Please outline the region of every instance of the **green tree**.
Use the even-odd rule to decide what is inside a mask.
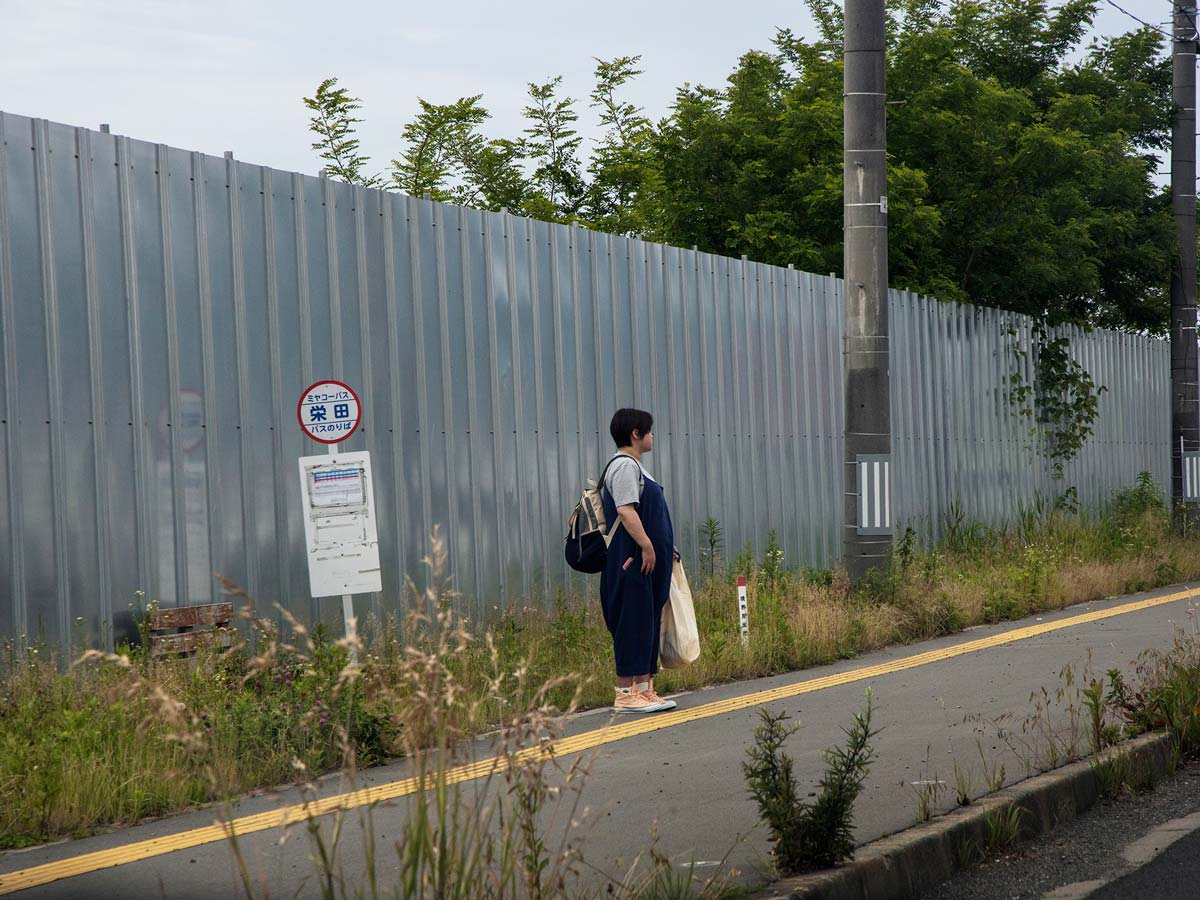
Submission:
[[[1153,183],[1156,154],[1164,148],[1172,115],[1170,66],[1159,34],[1148,28],[1082,47],[1100,0],[1066,0],[1054,9],[1043,0],[888,0],[889,271],[891,283],[942,298],[995,306],[1033,315],[1043,336],[1062,322],[1164,332],[1169,308],[1166,288],[1174,238],[1167,193]],[[478,95],[442,105],[422,101],[420,115],[404,129],[405,153],[394,163],[390,187],[487,209],[506,208],[549,221],[584,221],[605,230],[825,273],[842,269],[842,5],[834,0],[806,0],[818,27],[809,41],[781,28],[769,50],[746,52],[721,88],[686,85],[678,91],[669,117],[656,125],[621,93],[639,73],[639,56],[597,60],[591,103],[605,132],[588,160],[582,160],[575,100],[562,95],[562,77],[529,86],[528,124],[519,139],[487,138],[481,130],[488,117]],[[329,79],[309,101],[318,148],[335,176],[366,184],[353,130],[358,102]]]
[[[626,56],[607,61],[597,59],[595,70],[596,85],[591,95],[591,107],[599,110],[599,121],[605,132],[594,152],[588,167],[590,178],[585,211],[589,223],[599,230],[615,234],[645,236],[654,229],[658,215],[654,205],[662,184],[655,152],[656,131],[642,108],[620,98],[619,91],[628,82],[642,73],[637,67],[641,56]]]
[[[1096,0],[1071,0],[1052,11],[1043,0],[999,0],[986,4],[961,0],[889,0],[889,98],[889,267],[892,283],[946,299],[965,300],[1029,313],[1051,326],[1062,322],[1162,330],[1168,313],[1165,291],[1172,241],[1167,196],[1153,184],[1154,150],[1162,147],[1170,121],[1170,73],[1158,35],[1146,29],[1096,44],[1071,63],[1096,13]],[[684,87],[657,144],[663,175],[660,233],[667,241],[824,272],[842,270],[841,10],[832,0],[807,0],[820,29],[817,41],[805,41],[784,30],[777,33],[774,51],[746,53],[722,89]]]
[[[673,115],[664,127],[660,146],[663,174],[663,236],[672,243],[699,245],[702,249],[733,256],[744,254],[758,260],[819,272],[840,271],[842,262],[842,64],[831,52],[806,43],[785,30],[776,34],[776,52],[751,52],[743,56],[724,89],[686,87],[678,93]],[[891,253],[894,260],[935,256],[938,214],[925,204],[926,176],[894,158],[890,160],[889,213],[893,227]]]
[[[574,98],[558,96],[563,77],[557,76],[542,84],[530,83],[528,87],[531,103],[523,109],[529,124],[519,145],[521,154],[534,166],[531,183],[536,195],[526,198],[525,208],[533,216],[552,221],[572,221],[579,211],[585,195],[585,186],[578,154],[582,139],[575,126],[578,119]]]
[[[934,274],[940,276],[938,296],[1013,309],[1048,323],[1161,328],[1166,316],[1164,293],[1172,242],[1166,196],[1152,183],[1155,161],[1149,151],[1162,143],[1169,125],[1169,75],[1157,36],[1147,30],[1092,46],[1078,65],[1066,61],[1090,26],[1097,4],[1091,0],[1072,0],[1052,12],[1039,0],[1002,0],[986,6],[957,1],[927,28],[902,35],[889,71],[890,95],[905,102],[889,116],[890,151],[929,177],[928,201],[940,214],[939,257],[901,273],[914,287],[931,289]]]
[[[354,126],[362,121],[353,114],[362,107],[360,99],[349,95],[346,89],[336,87],[338,79],[330,77],[320,83],[313,97],[302,98],[306,106],[314,114],[310,121],[310,128],[318,138],[311,146],[326,163],[325,169],[331,175],[349,183],[378,188],[381,182],[377,176],[363,174],[363,168],[370,160],[359,153],[359,145]]]
[[[403,136],[406,146],[400,157],[392,161],[392,183],[397,190],[418,197],[428,194],[437,201],[454,201],[463,187],[454,183],[463,173],[462,160],[484,141],[478,130],[490,114],[480,104],[482,94],[459,99],[449,104],[436,104],[419,97],[420,111],[414,120],[404,126]]]
[[[533,191],[521,167],[522,159],[520,142],[507,139],[486,140],[476,133],[462,145],[459,156],[461,166],[462,182],[454,191],[454,202],[470,207],[494,211],[505,209],[522,213]]]

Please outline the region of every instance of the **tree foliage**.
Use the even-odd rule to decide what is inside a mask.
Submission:
[[[530,180],[535,193],[535,216],[549,220],[572,219],[583,201],[584,185],[578,153],[582,140],[575,127],[578,118],[574,99],[557,95],[563,78],[558,76],[542,84],[532,83],[528,84],[530,104],[523,109],[529,125],[525,129],[519,146],[523,156],[530,161],[533,168]]]
[[[306,106],[314,114],[310,121],[310,128],[318,139],[311,146],[327,164],[326,169],[332,176],[344,181],[369,187],[379,187],[379,177],[364,175],[362,170],[369,160],[360,153],[354,126],[362,120],[353,115],[362,105],[357,98],[350,97],[346,89],[336,87],[338,79],[330,77],[320,83],[313,97],[302,99]]]
[[[643,72],[637,66],[641,57],[618,57],[612,61],[596,60],[595,75],[596,85],[591,95],[591,106],[599,111],[599,121],[605,132],[593,154],[587,170],[591,178],[585,211],[586,220],[599,230],[622,235],[638,235],[650,232],[654,221],[654,199],[661,190],[658,168],[654,163],[656,130],[641,108],[620,98],[620,89]]]
[[[892,283],[936,296],[1010,309],[1058,322],[1157,329],[1167,321],[1165,292],[1172,242],[1167,197],[1153,184],[1154,150],[1163,146],[1170,120],[1170,71],[1157,34],[1144,30],[1095,44],[1075,64],[1068,61],[1092,21],[1096,2],[1073,0],[1052,11],[1041,0],[999,0],[989,3],[892,0],[887,79],[891,106],[888,113],[890,274]],[[664,236],[721,252],[825,272],[841,270],[841,17],[838,3],[810,0],[822,33],[811,43],[781,30],[774,52],[745,54],[723,90],[682,90],[664,133]]]
[[[889,269],[892,283],[948,300],[968,301],[1030,314],[1047,329],[1063,323],[1163,332],[1168,320],[1167,284],[1173,237],[1168,195],[1153,182],[1157,153],[1166,146],[1172,112],[1169,63],[1160,35],[1146,28],[1084,46],[1100,0],[1068,0],[1052,8],[1043,0],[888,0]],[[482,131],[488,117],[480,95],[438,106],[422,100],[419,115],[404,129],[404,146],[387,187],[488,209],[502,208],[551,221],[576,221],[602,230],[820,272],[840,272],[842,265],[842,5],[831,0],[806,0],[818,27],[809,39],[780,28],[768,49],[746,52],[721,87],[684,85],[677,93],[668,116],[655,123],[623,94],[640,73],[638,56],[597,61],[590,103],[603,133],[593,148],[583,145],[576,101],[563,93],[561,77],[530,84],[525,129],[517,138],[488,138]],[[365,184],[353,128],[358,102],[329,79],[310,102],[317,148],[333,176]]]

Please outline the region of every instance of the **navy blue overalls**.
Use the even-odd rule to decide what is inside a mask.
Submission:
[[[669,597],[674,555],[673,528],[662,486],[646,475],[637,511],[656,554],[656,565],[651,575],[641,573],[642,552],[623,526],[618,528],[608,549],[600,584],[601,600],[605,621],[613,639],[616,673],[620,678],[657,673],[658,665],[661,613]],[[601,493],[606,519],[612,525],[618,518],[614,502],[606,488]]]

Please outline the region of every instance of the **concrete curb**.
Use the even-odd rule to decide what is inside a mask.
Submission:
[[[986,845],[989,819],[1015,805],[1023,810],[1020,838],[1027,839],[1052,831],[1093,806],[1100,797],[1100,786],[1090,760],[1083,760],[1001,790],[925,823],[879,839],[858,849],[855,859],[834,869],[781,879],[753,896],[757,900],[912,900],[951,877],[961,866],[962,848]],[[1170,736],[1165,733],[1152,733],[1108,749],[1101,754],[1102,761],[1127,753],[1138,777],[1156,781],[1170,773],[1173,761]]]

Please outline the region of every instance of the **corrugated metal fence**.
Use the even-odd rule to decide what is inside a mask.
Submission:
[[[428,530],[441,524],[458,586],[481,608],[496,602],[544,598],[565,582],[560,543],[568,506],[611,448],[606,426],[614,408],[631,404],[654,411],[658,444],[647,465],[667,490],[682,550],[695,560],[698,524],[713,515],[724,528],[727,556],[776,527],[788,562],[828,565],[840,554],[842,427],[840,283],[831,278],[371,190],[13,115],[0,114],[0,471],[0,574],[5,632],[63,642],[79,628],[95,635],[140,589],[167,605],[208,601],[214,570],[244,586],[262,603],[280,601],[307,619],[335,614],[336,604],[308,599],[295,458],[321,451],[302,436],[293,415],[299,391],[321,376],[349,381],[364,399],[364,426],[345,446],[374,454],[385,592],[370,603],[391,606],[406,573],[419,576]],[[997,522],[1054,485],[1006,397],[1013,328],[1027,340],[1030,323],[1007,313],[893,295],[894,500],[897,518],[933,534],[956,498],[968,515]],[[1164,484],[1169,472],[1168,347],[1156,340],[1100,332],[1071,334],[1073,352],[1106,390],[1097,434],[1066,474],[1085,502],[1097,503],[1147,468]]]

